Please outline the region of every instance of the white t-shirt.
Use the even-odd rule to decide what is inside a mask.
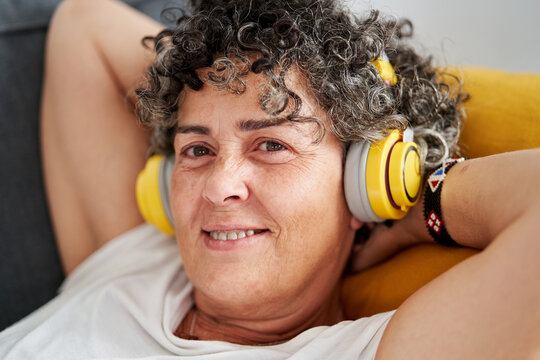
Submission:
[[[124,359],[128,358],[175,359],[226,359],[241,360],[268,359],[373,359],[383,332],[393,312],[385,313],[353,321],[344,321],[332,326],[321,326],[309,329],[283,344],[264,346],[247,346],[218,341],[205,341],[187,340],[176,337],[173,333],[192,305],[192,287],[182,267],[182,262],[174,239],[161,234],[152,226],[145,224],[131,230],[108,243],[85,261],[66,279],[58,296],[44,306],[9,328],[0,333],[0,359],[8,360],[13,359]]]

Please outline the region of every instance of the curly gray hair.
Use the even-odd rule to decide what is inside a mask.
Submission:
[[[192,16],[180,16],[175,29],[167,29],[144,41],[152,40],[157,54],[154,64],[148,69],[148,82],[146,87],[137,89],[139,117],[142,123],[154,128],[151,144],[151,153],[172,153],[179,101],[184,85],[198,91],[205,83],[224,88],[239,94],[245,91],[244,77],[250,72],[267,74],[269,80],[267,90],[260,95],[260,106],[266,113],[275,114],[285,111],[291,100],[294,106],[287,119],[291,121],[319,121],[297,115],[302,104],[301,98],[285,85],[285,76],[290,69],[298,70],[308,83],[310,92],[327,113],[330,120],[330,130],[346,145],[354,141],[373,141],[384,137],[389,129],[405,129],[408,125],[415,130],[415,140],[420,146],[425,170],[433,169],[455,151],[460,131],[462,115],[459,106],[466,96],[462,94],[459,80],[453,88],[443,80],[443,73],[433,66],[430,57],[424,58],[404,43],[404,39],[413,35],[411,22],[381,17],[377,11],[371,11],[365,18],[359,18],[334,0],[293,0],[271,1],[264,0],[234,1],[217,0],[213,1],[193,1],[195,11]],[[398,77],[398,85],[387,86],[370,60],[380,58],[383,54],[387,55]],[[204,80],[195,71],[202,68],[211,68]]]

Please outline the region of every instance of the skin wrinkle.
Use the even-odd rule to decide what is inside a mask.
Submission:
[[[287,142],[283,145],[295,145],[289,149],[297,154],[301,152],[303,156],[314,155],[315,147],[311,146],[316,144],[310,136],[312,134],[307,129],[310,124],[302,123],[282,123],[278,126],[274,120],[267,122],[264,120],[248,120],[248,122],[244,121],[239,121],[239,125],[236,126],[243,132],[249,132],[253,133],[247,136],[253,136],[252,144],[258,139],[257,130],[265,129],[273,126],[275,134],[283,136],[284,131],[279,128],[289,128],[294,129],[299,136],[289,136]],[[189,137],[190,134],[209,136],[213,133],[211,131],[208,127],[200,126],[179,125],[177,133],[178,142],[181,144],[185,142],[190,138],[192,144],[199,137],[193,136]],[[300,141],[302,138],[309,139],[309,141]],[[244,127],[252,127],[249,130]],[[179,144],[178,147],[183,148]],[[250,150],[246,148],[245,151]],[[217,144],[215,147],[218,148]],[[260,122],[257,126],[256,124]]]

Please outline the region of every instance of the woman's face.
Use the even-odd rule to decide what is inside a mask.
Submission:
[[[246,316],[261,316],[262,311],[278,314],[317,307],[327,298],[335,287],[349,254],[354,233],[342,188],[342,146],[329,130],[326,115],[300,86],[289,85],[303,100],[301,115],[319,117],[323,122],[327,132],[321,142],[314,142],[317,136],[315,123],[295,123],[279,120],[288,110],[275,117],[264,113],[259,106],[260,89],[267,77],[251,74],[246,78],[247,90],[243,95],[236,95],[209,85],[198,91],[186,90],[181,103],[175,144],[176,160],[172,178],[171,195],[177,240],[187,273],[194,286],[197,303],[212,304],[214,311],[241,309]]]

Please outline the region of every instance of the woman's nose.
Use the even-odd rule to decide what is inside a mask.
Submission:
[[[223,159],[217,158],[209,171],[203,191],[202,195],[204,199],[217,206],[225,206],[236,202],[248,200],[249,192],[245,180],[244,172],[239,162],[231,159]]]

